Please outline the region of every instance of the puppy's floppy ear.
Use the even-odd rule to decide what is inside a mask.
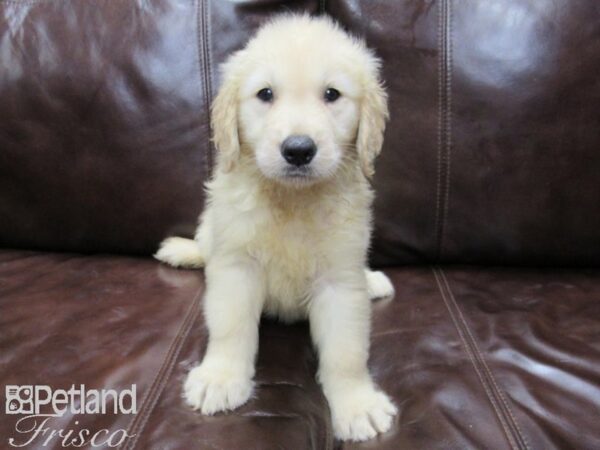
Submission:
[[[372,57],[370,65],[371,69],[366,77],[364,84],[364,94],[362,99],[358,132],[356,146],[362,171],[365,176],[369,179],[374,173],[374,159],[381,151],[386,121],[389,116],[387,104],[387,95],[378,75],[379,61]]]
[[[213,140],[218,152],[218,157],[219,165],[225,172],[229,172],[233,167],[239,158],[240,152],[240,146],[238,130],[238,103],[239,79],[236,68],[239,64],[240,54],[234,54],[222,67],[221,73],[223,82],[213,103],[211,109],[211,125],[213,133]]]

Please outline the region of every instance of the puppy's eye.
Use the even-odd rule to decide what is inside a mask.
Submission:
[[[256,93],[257,98],[264,102],[271,102],[273,99],[273,91],[269,88],[264,88],[260,90],[259,90],[257,94]]]
[[[341,94],[337,89],[331,88],[327,88],[324,94],[324,98],[326,102],[335,102],[341,95]]]

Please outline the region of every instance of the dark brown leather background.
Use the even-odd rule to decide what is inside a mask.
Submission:
[[[594,0],[565,2],[509,0],[495,1],[367,1],[335,0],[328,2],[330,12],[357,34],[363,35],[384,59],[384,76],[390,92],[391,120],[374,184],[377,192],[374,261],[381,264],[432,261],[471,263],[591,265],[600,263],[600,78],[600,3]]]
[[[217,66],[232,50],[241,47],[254,29],[276,11],[301,9],[316,13],[316,1],[299,1],[289,5],[253,3],[237,6],[227,1],[158,0],[140,1],[123,0],[90,2],[87,1],[2,1],[0,10],[0,246],[90,252],[152,253],[167,234],[192,234],[203,203],[203,185],[212,162],[209,140],[208,106],[218,83]]]
[[[324,9],[355,34],[363,36],[384,60],[384,75],[389,91],[392,116],[374,184],[377,192],[373,262],[382,265],[436,261],[470,263],[591,265],[600,263],[600,115],[597,108],[600,103],[600,3],[594,0],[562,1],[356,1],[346,0],[230,3],[156,0],[140,2],[119,0],[96,2],[94,8],[78,1],[3,1],[0,22],[2,46],[0,89],[0,246],[95,252],[151,253],[162,238],[172,233],[191,234],[203,201],[202,186],[213,160],[209,139],[208,106],[219,84],[217,65],[234,49],[241,47],[253,30],[274,12]]]
[[[399,449],[422,450],[594,450],[600,447],[600,340],[598,336],[600,312],[600,272],[596,269],[451,268],[410,267],[385,270],[397,290],[394,300],[374,303],[369,368],[380,386],[392,397],[401,410],[391,430],[372,441],[360,443],[333,441],[329,408],[315,378],[317,362],[306,323],[287,325],[266,321],[261,324],[255,396],[234,412],[208,417],[191,410],[180,396],[186,373],[200,360],[208,335],[200,310],[204,285],[202,272],[175,270],[145,258],[1,250],[0,259],[0,384],[43,384],[62,389],[82,383],[89,389],[122,389],[137,384],[139,410],[136,415],[67,414],[48,423],[51,428],[127,429],[131,436],[121,450],[145,449],[202,450],[336,450]],[[31,435],[14,433],[18,415],[2,415],[0,422],[0,449],[11,436],[22,442]],[[53,439],[46,448],[61,449],[60,439]],[[42,448],[39,437],[28,449]],[[0,405],[5,405],[4,388],[0,389]]]
[[[83,383],[89,388],[124,388],[138,384],[138,415],[64,415],[52,426],[126,429],[134,435],[121,449],[376,449],[600,449],[600,275],[597,269],[486,267],[482,264],[600,266],[600,0],[250,0],[236,5],[224,0],[0,0],[0,387],[7,384],[47,384],[57,388]],[[214,156],[209,139],[208,107],[219,85],[218,65],[273,13],[299,10],[332,15],[352,32],[365,38],[383,59],[392,116],[373,184],[377,192],[373,263],[384,266],[396,289],[395,300],[374,303],[370,368],[376,380],[401,408],[392,430],[365,444],[334,441],[329,409],[315,378],[316,360],[306,323],[287,326],[266,321],[261,326],[255,397],[231,414],[206,417],[189,409],[180,398],[184,376],[200,359],[208,336],[201,312],[203,273],[173,270],[145,257],[61,254],[45,250],[150,254],[165,235],[193,233]],[[15,432],[16,414],[0,419],[1,449]],[[423,265],[437,262],[478,263],[478,267]]]

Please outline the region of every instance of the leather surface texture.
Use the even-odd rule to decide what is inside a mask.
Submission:
[[[151,260],[110,256],[84,256],[3,250],[0,254],[0,355],[0,384],[46,384],[58,388],[83,383],[89,388],[121,388],[137,383],[139,407],[137,415],[73,415],[62,418],[56,426],[123,429],[136,436],[126,441],[124,449],[318,449],[595,449],[600,447],[600,347],[598,337],[600,282],[598,270],[547,270],[459,267],[418,267],[387,270],[397,292],[395,299],[374,303],[370,367],[376,381],[393,397],[401,411],[391,431],[366,444],[334,442],[327,404],[315,379],[316,360],[306,324],[285,325],[265,320],[261,325],[255,396],[245,405],[230,414],[205,417],[187,408],[180,395],[185,373],[200,360],[206,343],[206,331],[201,312],[202,272],[170,270]],[[2,442],[14,435],[15,415],[0,420]],[[55,442],[47,448],[63,448]]]
[[[219,82],[217,66],[233,51],[241,47],[256,28],[274,13],[297,10],[316,12],[316,1],[267,4],[251,2],[237,6],[229,1],[186,0],[48,1],[0,1],[0,246],[67,251],[151,254],[166,235],[192,235],[204,200],[203,186],[213,164],[213,150],[210,142],[209,107]]]
[[[5,385],[47,385],[57,389],[83,384],[90,389],[125,389],[136,384],[138,414],[66,414],[47,423],[54,429],[125,431],[128,435],[120,450],[358,450],[362,449],[459,450],[600,450],[600,1],[592,0],[170,0],[0,0],[0,405],[7,405]],[[317,360],[306,323],[287,325],[265,320],[261,324],[255,396],[235,412],[205,417],[185,407],[180,393],[185,375],[202,357],[208,336],[202,314],[203,272],[170,269],[148,258],[166,235],[192,236],[204,200],[203,185],[211,175],[215,152],[210,139],[209,106],[221,83],[218,66],[274,14],[300,11],[331,16],[350,32],[365,39],[381,58],[392,113],[373,183],[376,193],[372,264],[385,270],[395,286],[396,297],[373,304],[370,368],[378,384],[393,397],[400,411],[391,431],[366,444],[334,441],[329,409],[315,378]],[[0,449],[10,448],[18,416],[0,413]],[[22,448],[64,449],[57,436],[48,436]]]
[[[600,81],[596,75],[600,70],[600,2],[595,0],[569,1],[478,0],[392,1],[330,0],[326,9],[352,32],[365,38],[383,60],[384,77],[390,96],[390,120],[374,180],[377,195],[373,261],[377,264],[419,263],[428,262],[537,265],[600,265],[600,113]]]
[[[373,183],[377,194],[372,262],[378,265],[445,263],[584,266],[600,264],[600,157],[599,72],[600,68],[600,3],[595,0],[550,1],[354,0],[261,2],[166,0],[98,2],[92,9],[87,1],[10,1],[0,3],[0,99],[0,246],[84,252],[152,253],[161,239],[170,234],[192,235],[203,201],[203,182],[209,177],[214,158],[208,118],[209,106],[220,83],[218,66],[233,51],[241,47],[257,27],[274,14],[295,11],[329,14],[350,32],[365,39],[383,60],[384,77],[390,97],[391,119]]]

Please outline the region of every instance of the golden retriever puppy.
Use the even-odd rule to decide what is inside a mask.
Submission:
[[[203,361],[189,373],[184,388],[186,402],[206,415],[239,407],[251,397],[258,342],[258,323],[263,312],[286,321],[309,318],[312,337],[319,355],[318,377],[331,409],[336,438],[363,441],[389,429],[397,408],[376,386],[367,369],[370,326],[370,298],[393,295],[392,285],[384,274],[366,269],[371,227],[371,205],[373,197],[367,178],[373,175],[373,160],[381,149],[387,113],[387,97],[379,79],[379,61],[362,42],[347,35],[329,19],[294,16],[282,16],[265,25],[244,49],[232,55],[222,68],[223,83],[212,107],[212,124],[218,155],[213,179],[207,183],[207,202],[195,239],[169,238],[163,242],[155,258],[177,267],[194,268],[204,266],[207,285],[204,304],[209,341]]]

